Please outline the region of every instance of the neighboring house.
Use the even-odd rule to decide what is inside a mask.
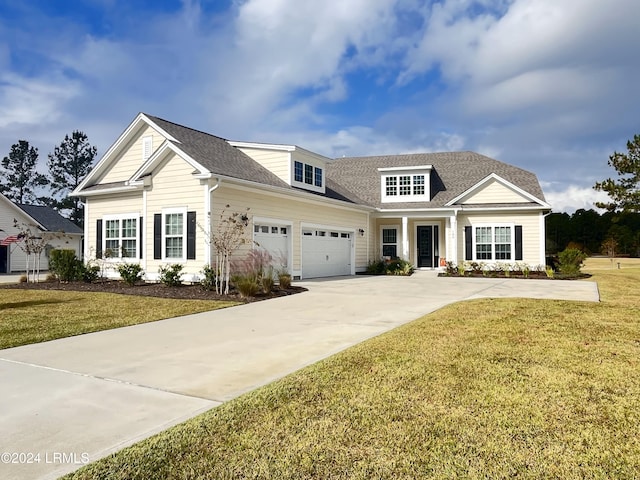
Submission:
[[[27,254],[20,248],[21,242],[16,238],[24,225],[34,232],[47,232],[53,234],[53,238],[48,242],[47,246],[40,256],[40,270],[48,270],[48,254],[51,249],[57,248],[74,250],[79,257],[82,255],[82,242],[83,232],[81,228],[62,216],[51,207],[19,204],[14,203],[0,193],[0,273],[24,272],[26,270]],[[14,220],[19,224],[16,228]]]
[[[446,261],[521,262],[534,266],[545,264],[545,216],[550,210],[535,174],[472,152],[419,154],[330,159],[297,146],[230,141],[141,113],[133,121],[73,193],[85,199],[85,258],[100,257],[107,249],[113,256],[108,262],[140,262],[149,279],[156,279],[159,266],[170,263],[183,263],[188,280],[197,278],[203,266],[215,258],[204,233],[216,229],[223,213],[242,212],[248,207],[254,244],[269,251],[278,261],[275,266],[287,269],[294,277],[305,278],[353,274],[365,270],[368,264],[383,258],[403,257],[419,268],[438,268]]]

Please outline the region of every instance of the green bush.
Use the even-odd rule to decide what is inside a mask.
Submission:
[[[92,263],[86,263],[88,264],[81,263],[79,270],[78,278],[87,283],[93,283],[97,281],[100,276],[101,270],[100,266]]]
[[[576,276],[580,274],[580,270],[587,255],[579,249],[573,248],[568,248],[559,254],[559,272],[566,276]]]
[[[202,271],[203,277],[200,281],[200,285],[204,290],[213,291],[215,288],[217,276],[217,272],[215,268],[210,265],[205,265]]]
[[[122,263],[117,266],[117,270],[123,280],[127,285],[132,286],[138,281],[142,279],[144,272],[140,264],[128,263]]]
[[[415,270],[411,263],[406,260],[397,258],[388,262],[383,260],[378,262],[374,262],[369,264],[366,271],[368,274],[377,275],[385,274],[388,275],[403,275],[410,276]]]
[[[178,286],[182,285],[182,275],[183,265],[179,264],[173,264],[169,265],[164,265],[159,268],[159,279],[161,283],[167,286],[172,287]]]
[[[74,250],[64,249],[55,249],[50,251],[49,268],[50,272],[54,274],[59,281],[64,282],[69,282],[74,281],[80,278],[82,266],[82,261],[77,258]]]

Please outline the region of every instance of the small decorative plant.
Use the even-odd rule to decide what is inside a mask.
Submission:
[[[173,264],[169,265],[164,265],[159,268],[159,279],[161,283],[165,285],[170,287],[174,287],[182,285],[182,275],[183,265],[179,264]]]
[[[134,286],[136,282],[142,279],[144,272],[140,264],[128,263],[122,263],[117,266],[117,270],[122,279],[126,284],[130,286]]]

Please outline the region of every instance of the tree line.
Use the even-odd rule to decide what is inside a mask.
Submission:
[[[70,197],[69,195],[89,172],[97,155],[97,148],[89,143],[87,135],[81,131],[76,130],[70,135],[65,135],[64,140],[49,153],[47,163],[48,171],[45,175],[37,171],[39,156],[38,149],[30,145],[27,140],[20,140],[11,146],[10,153],[1,160],[0,192],[15,203],[51,206],[73,222],[82,227],[84,222],[84,205],[78,197]],[[46,195],[38,195],[39,191]]]

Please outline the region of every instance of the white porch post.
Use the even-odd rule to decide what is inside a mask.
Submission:
[[[451,215],[449,220],[450,226],[451,231],[449,241],[450,244],[447,249],[446,256],[447,261],[455,262],[457,264],[458,260],[457,247],[458,243],[457,238],[457,218],[455,215]]]
[[[409,257],[409,247],[408,226],[408,217],[402,217],[402,258],[408,261]]]

